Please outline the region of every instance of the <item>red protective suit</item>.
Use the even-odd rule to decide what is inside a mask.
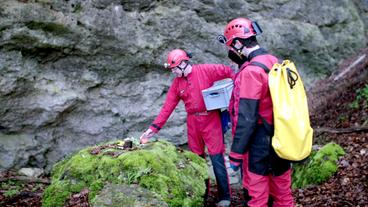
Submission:
[[[277,58],[267,53],[268,52],[261,48],[252,52],[248,57],[249,61],[243,64],[234,79],[234,87],[229,107],[232,123],[233,142],[231,148],[230,157],[230,161],[236,165],[243,162],[243,187],[248,190],[252,200],[247,204],[250,206],[267,206],[269,193],[273,198],[273,206],[293,206],[293,201],[290,186],[291,181],[290,172],[290,162],[286,160],[279,158],[274,151],[271,144],[271,139],[273,131],[273,122],[272,101],[268,86],[268,75],[261,67],[250,64],[253,62],[258,62],[270,68],[279,60]],[[281,186],[286,183],[288,186]]]
[[[218,110],[210,111],[206,111],[205,105],[201,91],[212,86],[215,81],[227,78],[232,78],[233,73],[230,67],[218,64],[201,64],[192,66],[192,72],[186,77],[175,78],[167,94],[166,100],[159,114],[150,127],[153,131],[158,132],[163,126],[180,100],[183,100],[187,114],[188,142],[190,148],[195,154],[204,155],[204,145],[205,143],[210,154],[216,154],[224,152],[223,138],[221,128],[221,122]]]
[[[205,146],[206,146],[211,159],[218,186],[219,196],[220,200],[230,200],[230,191],[229,182],[223,155],[225,148],[219,110],[207,111],[205,105],[201,91],[212,86],[215,81],[227,78],[232,78],[233,73],[231,68],[220,64],[201,64],[192,66],[192,72],[186,77],[175,78],[167,94],[166,100],[158,116],[153,122],[149,128],[155,132],[158,132],[163,126],[180,100],[183,100],[187,114],[187,122],[188,144],[191,151],[201,156],[205,156]]]

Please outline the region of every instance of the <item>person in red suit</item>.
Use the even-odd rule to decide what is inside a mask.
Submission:
[[[255,36],[262,32],[257,23],[245,18],[236,18],[228,23],[224,31],[224,35],[219,39],[228,47],[229,53],[229,58],[238,63],[240,67],[238,72],[234,78],[234,86],[229,106],[229,111],[231,116],[233,141],[229,157],[232,169],[237,171],[242,165],[243,183],[244,194],[250,196],[246,204],[249,206],[261,207],[269,205],[269,196],[271,196],[273,201],[273,206],[281,206],[288,207],[294,205],[291,190],[291,166],[290,162],[277,156],[271,145],[271,141],[273,134],[273,106],[268,84],[268,71],[274,64],[278,62],[278,58],[270,54],[264,49],[260,47]]]
[[[219,199],[218,206],[230,206],[230,192],[229,179],[225,164],[224,156],[225,148],[220,116],[220,110],[215,110],[207,111],[202,94],[202,90],[206,89],[212,86],[214,82],[223,79],[233,77],[233,72],[231,68],[227,66],[219,64],[195,64],[191,65],[189,61],[191,57],[187,52],[181,49],[175,49],[168,53],[165,67],[177,76],[173,81],[167,94],[165,102],[161,109],[160,113],[150,126],[142,135],[140,139],[141,143],[145,143],[162,128],[173,111],[181,99],[184,103],[187,114],[187,132],[189,149],[193,152],[200,156],[205,157],[205,146],[207,148],[213,167],[217,183]]]

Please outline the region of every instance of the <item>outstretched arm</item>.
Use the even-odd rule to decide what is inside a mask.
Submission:
[[[159,114],[149,127],[142,135],[140,139],[141,139],[141,143],[146,142],[163,127],[167,120],[170,116],[172,112],[175,108],[180,100],[180,98],[177,92],[177,83],[174,79],[174,81],[169,90],[167,94],[165,102]]]

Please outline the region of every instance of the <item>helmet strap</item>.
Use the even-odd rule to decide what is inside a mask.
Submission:
[[[245,46],[242,44],[243,45],[239,48],[235,47],[235,45],[230,46],[235,50],[233,51],[236,51],[239,56],[245,55],[243,54],[243,50]]]
[[[242,39],[237,38],[233,40],[238,42],[235,43],[237,44],[231,44],[231,48],[232,48],[234,52],[233,53],[235,54],[230,54],[232,55],[228,57],[232,60],[232,61],[236,63],[240,66],[245,62],[248,60],[246,55],[244,54],[243,49],[247,46],[243,43],[243,39]],[[236,47],[237,46],[239,47]]]
[[[232,43],[231,46],[231,48],[235,51],[240,55],[242,54],[242,50],[243,50],[245,46],[243,42],[244,41],[240,41],[243,39],[235,38]]]

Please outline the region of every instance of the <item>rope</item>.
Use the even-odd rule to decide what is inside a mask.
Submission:
[[[298,81],[298,77],[297,73],[288,68],[286,68],[287,73],[287,77],[290,88],[291,89],[293,89],[294,85],[295,86],[297,79]]]

